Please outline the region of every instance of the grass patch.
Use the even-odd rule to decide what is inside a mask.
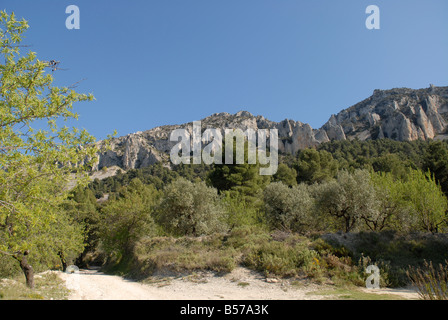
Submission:
[[[328,299],[335,300],[406,300],[406,299],[397,295],[391,294],[387,294],[371,293],[363,291],[355,287],[350,288],[342,287],[337,287],[339,288],[323,290],[315,291],[307,293],[307,295],[317,295],[324,296]]]
[[[250,285],[250,283],[246,282],[239,282],[237,285],[244,288]]]
[[[35,288],[32,290],[27,287],[23,278],[18,276],[11,279],[6,279],[0,280],[0,299],[7,300],[66,300],[69,294],[69,290],[65,286],[64,282],[56,273],[50,272],[45,274],[35,275]]]

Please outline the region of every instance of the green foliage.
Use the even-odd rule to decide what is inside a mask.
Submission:
[[[414,215],[417,219],[417,229],[422,231],[439,232],[446,228],[447,221],[448,201],[441,189],[440,185],[437,184],[434,177],[429,171],[425,173],[419,170],[412,170],[409,175],[407,180],[403,184],[402,192],[401,193],[406,206],[409,210],[410,214]]]
[[[332,155],[328,152],[324,150],[320,151],[310,148],[301,151],[298,155],[297,170],[298,174],[297,178],[298,182],[305,182],[310,184],[323,182],[331,179],[335,177],[337,173],[338,167],[338,163],[334,160]]]
[[[447,218],[446,213],[448,209],[446,197],[430,172],[425,173],[420,170],[414,170],[410,169],[402,178],[395,178],[393,174],[389,173],[372,173],[371,179],[375,187],[376,197],[379,204],[377,215],[371,220],[366,222],[372,230],[380,231],[385,227],[389,227],[395,230],[403,232],[416,231],[428,231],[433,233],[442,231],[446,228]]]
[[[281,182],[288,186],[292,187],[297,185],[297,172],[294,168],[290,168],[289,166],[284,163],[280,163],[278,166],[278,170],[277,170],[276,174],[273,175],[273,182]]]
[[[400,158],[398,154],[385,154],[371,160],[372,167],[375,172],[389,173],[395,177],[402,178],[402,179],[406,177],[409,170],[409,168],[416,168],[410,161],[404,161]]]
[[[409,214],[403,201],[403,180],[396,178],[394,174],[387,172],[371,172],[370,178],[373,184],[378,207],[374,215],[364,219],[366,224],[371,231],[380,231],[384,229],[391,229],[402,232],[406,232],[410,231],[415,223],[415,217]]]
[[[222,206],[224,210],[224,215],[226,223],[231,229],[244,226],[258,226],[262,227],[265,225],[264,212],[263,208],[261,206],[257,206],[252,200],[237,192],[225,191],[221,193],[222,202]]]
[[[319,152],[324,150],[330,153],[339,164],[339,168],[344,169],[352,168],[357,169],[371,167],[376,161],[377,171],[393,171],[396,163],[395,159],[400,159],[403,165],[414,168],[422,168],[425,152],[428,142],[420,140],[412,141],[397,141],[389,139],[381,139],[361,141],[355,139],[353,140],[336,140],[326,143],[320,144],[317,149]],[[389,154],[394,154],[399,156],[392,159],[395,163],[389,164],[385,161],[380,160],[379,158],[386,157],[382,160],[386,160]]]
[[[225,191],[235,191],[249,197],[256,197],[261,190],[270,182],[271,176],[259,174],[260,170],[260,164],[257,158],[256,164],[248,164],[248,143],[245,141],[244,164],[236,164],[236,144],[234,141],[233,154],[233,160],[232,164],[225,164],[225,159],[223,159],[222,164],[214,164],[212,169],[208,175],[208,183],[214,187],[220,192]],[[223,146],[223,158],[225,154],[225,149]]]
[[[311,230],[315,227],[312,215],[314,207],[314,202],[309,192],[307,185],[303,184],[298,185],[291,188],[280,182],[272,182],[264,191],[264,199],[266,210],[266,217],[267,221],[272,228],[287,230],[304,233],[305,232]]]
[[[101,220],[99,233],[100,235],[102,247],[109,255],[113,255],[115,259],[120,260],[122,256],[130,253],[136,241],[145,235],[154,234],[155,228],[151,214],[158,202],[159,192],[151,185],[145,186],[137,177],[131,181],[130,186],[122,188],[119,199],[108,202],[101,210],[100,216]]]
[[[7,255],[0,255],[0,278],[12,277],[12,276],[16,275],[20,272],[20,268],[16,261],[12,259]]]
[[[267,242],[255,247],[245,256],[244,263],[247,266],[263,272],[267,275],[275,275],[284,277],[289,276],[295,276],[304,271],[310,271],[313,267],[317,267],[317,256],[316,252],[307,248],[307,246],[301,243],[289,244],[275,241],[273,242]]]
[[[159,190],[163,189],[165,185],[170,183],[180,177],[182,177],[190,181],[205,181],[210,170],[210,166],[204,164],[196,165],[186,165],[182,164],[176,165],[171,168],[166,167],[160,162],[143,168],[135,169],[131,169],[126,172],[120,172],[115,175],[102,180],[96,179],[87,186],[94,194],[97,199],[101,198],[104,194],[108,194],[113,197],[116,192],[117,194],[122,186],[127,186],[134,178],[138,178],[145,184],[152,184]]]
[[[99,239],[99,228],[100,218],[98,210],[98,205],[95,197],[93,193],[90,189],[79,186],[71,191],[66,201],[62,205],[63,210],[73,219],[74,223],[81,226],[83,230],[85,247],[81,255],[77,259],[76,264],[79,266],[83,265],[83,259],[86,254],[97,247]]]
[[[439,141],[430,143],[426,150],[423,166],[423,170],[430,170],[430,172],[434,174],[435,179],[440,185],[443,192],[448,196],[448,148],[446,143]]]
[[[193,183],[183,178],[179,178],[164,188],[162,199],[157,209],[156,221],[171,234],[180,236],[185,235],[197,236],[209,234],[225,230],[225,224],[222,220],[223,213],[223,209],[220,205],[220,200],[216,189],[209,187],[203,182],[199,182]]]
[[[83,250],[82,229],[60,206],[66,198],[68,181],[78,179],[79,184],[87,180],[86,169],[90,168],[98,150],[92,143],[96,140],[84,130],[57,125],[72,119],[77,119],[78,115],[72,111],[74,103],[93,100],[93,96],[89,94],[78,94],[69,87],[54,87],[52,73],[47,73],[48,63],[37,59],[36,52],[20,53],[23,34],[29,26],[25,20],[18,21],[13,13],[9,15],[3,10],[0,14],[0,51],[2,63],[0,67],[0,246],[0,252],[21,260],[24,253],[29,251],[29,259],[43,263],[57,258],[59,252],[66,251],[75,254]]]
[[[370,176],[368,171],[359,169],[352,174],[346,171],[340,171],[336,180],[331,181],[321,185],[316,191],[316,198],[317,204],[322,213],[335,219],[337,229],[347,232],[353,231],[358,228],[360,223],[364,219],[371,219],[377,215],[377,207],[374,188],[370,181]]]

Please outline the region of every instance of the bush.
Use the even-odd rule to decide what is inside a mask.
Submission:
[[[273,275],[282,277],[303,276],[307,276],[311,275],[313,270],[318,267],[318,260],[319,256],[316,251],[308,248],[308,239],[292,234],[288,234],[290,235],[279,241],[273,240],[272,237],[262,239],[256,243],[252,243],[248,242],[242,249],[243,253],[242,263],[247,267],[262,272],[267,275]]]
[[[2,278],[11,277],[20,273],[22,271],[21,270],[16,261],[12,257],[5,255],[0,255],[0,279]]]
[[[316,257],[316,253],[303,246],[298,245],[290,246],[280,242],[268,242],[252,249],[245,257],[243,261],[246,266],[262,272],[268,275],[274,275],[283,277],[292,276],[296,276],[309,270]]]
[[[178,238],[164,237],[158,237],[142,239],[136,246],[134,253],[140,267],[139,274],[144,274],[148,276],[158,272],[172,272],[176,273],[208,270],[223,273],[231,272],[237,266],[237,256],[236,251],[229,247],[222,247],[222,236],[217,235],[199,238],[182,237]]]

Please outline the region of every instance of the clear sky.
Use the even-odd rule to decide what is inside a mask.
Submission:
[[[431,83],[440,86],[448,86],[448,0],[165,0],[0,0],[0,8],[28,20],[30,27],[23,42],[42,60],[59,60],[61,70],[54,72],[57,85],[70,85],[84,79],[77,88],[78,92],[93,93],[97,101],[74,105],[81,117],[76,125],[85,128],[100,140],[117,128],[118,136],[166,124],[178,124],[198,120],[216,112],[234,113],[242,109],[278,122],[287,118],[309,123],[313,128],[320,128],[332,115],[370,96],[374,89],[388,89],[396,87],[425,88]],[[65,25],[67,5],[78,5],[80,12],[80,30],[68,30]],[[365,25],[367,6],[374,4],[380,8],[380,30],[368,30]]]

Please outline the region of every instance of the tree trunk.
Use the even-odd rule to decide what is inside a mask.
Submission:
[[[16,259],[20,262],[20,266],[22,270],[24,273],[26,280],[26,284],[29,288],[34,289],[34,271],[31,265],[28,264],[26,255],[30,254],[28,250],[23,253],[21,257],[16,255]]]
[[[59,250],[58,255],[60,258],[62,266],[62,271],[65,272],[67,268],[67,265],[65,257],[62,251],[60,251]]]

